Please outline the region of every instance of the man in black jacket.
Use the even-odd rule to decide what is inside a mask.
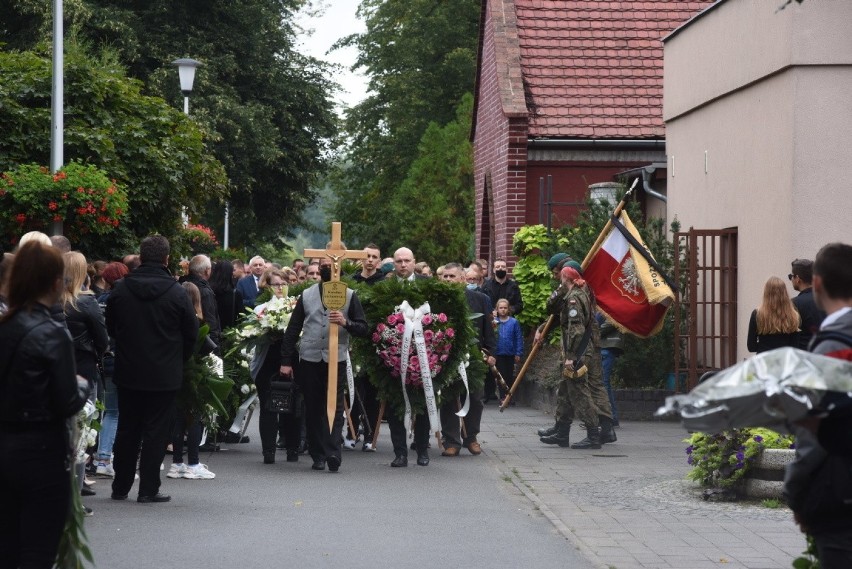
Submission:
[[[482,288],[484,293],[488,295],[491,301],[492,306],[496,307],[497,301],[501,299],[505,299],[509,302],[510,308],[510,315],[517,315],[523,310],[523,303],[519,287],[516,281],[508,277],[507,262],[499,257],[494,263],[493,268],[493,277],[485,280]]]
[[[799,334],[799,348],[807,351],[810,340],[819,329],[827,314],[817,306],[814,298],[812,281],[813,277],[813,261],[806,259],[796,259],[791,264],[791,272],[788,276],[793,288],[800,293],[792,299],[801,319],[801,330]]]
[[[472,455],[481,455],[481,447],[477,440],[483,411],[482,392],[476,393],[470,392],[470,408],[465,418],[465,436],[462,436],[459,419],[455,414],[459,409],[459,400],[447,401],[442,405],[440,412],[445,451],[441,452],[443,456],[457,456],[462,446],[466,447]],[[478,347],[487,349],[492,354],[496,348],[496,341],[491,323],[490,302],[485,294],[466,288],[465,295],[471,313],[481,315],[472,321],[473,326],[477,333]],[[456,263],[445,264],[442,276],[443,280],[458,283],[464,287],[465,280],[463,267]],[[490,355],[486,360],[489,366],[495,365],[496,359]]]
[[[221,329],[216,296],[208,282],[212,269],[210,258],[205,255],[195,255],[190,261],[188,274],[180,278],[179,282],[189,282],[195,284],[199,290],[204,321],[209,327],[209,337],[218,347],[221,342]]]
[[[188,295],[167,270],[170,248],[168,240],[158,234],[143,239],[140,249],[141,265],[123,279],[116,282],[106,305],[106,322],[109,333],[116,343],[114,379],[118,392],[119,419],[114,447],[114,462],[115,476],[112,487],[112,499],[125,500],[133,484],[137,458],[141,458],[138,502],[165,502],[171,500],[169,496],[159,493],[160,481],[159,469],[165,455],[174,409],[175,397],[183,382],[183,365],[192,355],[198,332],[198,320]]]

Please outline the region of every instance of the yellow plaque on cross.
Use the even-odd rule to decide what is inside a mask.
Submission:
[[[343,282],[339,281],[331,281],[323,283],[321,297],[323,305],[330,310],[341,310],[345,306],[346,300],[346,293],[348,289],[347,285]]]

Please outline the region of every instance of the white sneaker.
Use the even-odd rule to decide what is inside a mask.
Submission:
[[[211,479],[215,478],[215,474],[209,471],[205,465],[199,463],[199,464],[186,466],[186,470],[183,474],[183,478],[188,479]]]
[[[173,463],[170,468],[166,476],[174,479],[182,478],[187,471],[187,466],[183,463]]]
[[[354,450],[356,445],[357,441],[346,437],[343,443],[343,447],[350,450]]]
[[[367,452],[375,452],[376,450],[370,442],[365,442],[362,447],[362,451]]]
[[[115,472],[111,463],[99,461],[96,466],[96,477],[103,477],[114,478]]]

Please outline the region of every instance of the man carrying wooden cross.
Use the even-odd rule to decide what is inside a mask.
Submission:
[[[285,377],[292,377],[302,391],[305,400],[308,449],[313,461],[313,470],[324,470],[327,463],[330,471],[337,472],[341,464],[341,444],[340,435],[343,425],[343,384],[337,377],[346,378],[346,358],[350,336],[367,337],[368,329],[363,309],[356,294],[339,280],[341,260],[345,258],[364,258],[364,251],[348,251],[340,239],[340,223],[334,222],[332,228],[332,241],[328,243],[325,250],[305,250],[305,257],[320,257],[320,282],[303,291],[294,309],[282,343],[280,374]],[[296,358],[296,343],[301,342]]]

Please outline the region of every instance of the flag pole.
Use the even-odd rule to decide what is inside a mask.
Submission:
[[[528,368],[538,353],[543,342],[534,342],[534,343],[523,365],[519,371],[509,391],[500,406],[500,412],[503,412],[510,402],[526,373]],[[600,247],[612,226],[611,218],[600,233],[597,239],[586,255],[581,265],[582,270],[586,269],[593,253]],[[618,217],[626,205],[626,200],[632,193],[638,182],[637,177],[616,207],[612,217]],[[542,340],[546,337],[555,320],[555,315],[550,315],[542,327],[540,336]]]
[[[585,271],[592,256],[602,244],[613,224],[610,217],[594,244],[587,253],[581,265],[582,270]],[[632,193],[638,182],[638,178],[636,178],[631,186],[627,191],[617,206],[611,217],[618,218],[620,214],[626,205],[626,200]]]

